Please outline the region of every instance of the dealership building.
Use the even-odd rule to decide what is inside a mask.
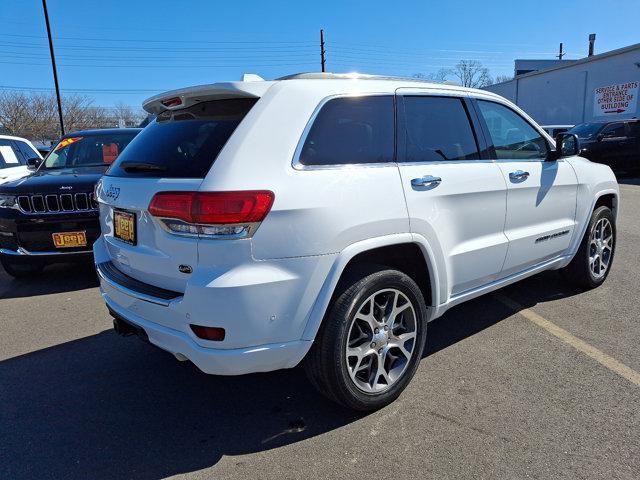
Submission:
[[[640,44],[635,44],[630,46],[577,60],[546,61],[526,60],[516,60],[516,76],[511,80],[483,88],[503,96],[518,105],[542,125],[572,125],[586,122],[640,117],[640,106],[638,99],[640,80]]]

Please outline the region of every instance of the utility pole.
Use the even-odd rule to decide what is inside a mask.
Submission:
[[[589,35],[589,44],[588,55],[589,57],[594,55],[594,46],[596,38],[596,34],[594,33],[593,33]]]
[[[58,110],[61,134],[64,135],[65,133],[62,110],[60,93],[57,74],[57,69],[55,60],[54,49],[53,45],[51,32],[46,0],[42,0],[48,36],[48,40],[49,44],[53,73],[55,87],[56,93]]]
[[[321,29],[320,32],[320,45],[321,65],[321,71],[325,73],[325,45],[324,40],[323,29]]]
[[[561,41],[559,48],[559,54],[556,56],[560,59],[558,60],[562,60],[562,59],[565,54],[563,51],[563,44]]]

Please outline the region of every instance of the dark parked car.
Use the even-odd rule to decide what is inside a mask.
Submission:
[[[640,120],[636,119],[604,122],[583,123],[574,127],[568,131],[577,135],[580,143],[581,155],[595,162],[606,164],[619,173],[640,173]]]
[[[92,245],[99,236],[98,208],[94,195],[95,184],[119,154],[142,129],[132,128],[78,131],[65,135],[45,159],[33,158],[27,161],[31,168],[38,168],[32,175],[0,186],[0,261],[8,274],[18,277],[36,274],[47,264],[92,257]]]

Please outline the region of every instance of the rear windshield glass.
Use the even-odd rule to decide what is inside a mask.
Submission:
[[[85,167],[108,166],[115,160],[118,155],[135,137],[137,132],[119,133],[84,136],[80,133],[76,136],[63,138],[47,157],[42,168],[47,169],[81,168]]]
[[[236,128],[258,99],[243,99],[230,99],[202,102],[184,109],[163,112],[140,133],[107,172],[109,176],[161,177],[166,178],[204,178],[221,150]]]
[[[569,134],[570,133],[576,134],[580,138],[589,138],[593,136],[603,127],[603,123],[584,123],[586,124],[581,124],[574,127],[569,130]]]

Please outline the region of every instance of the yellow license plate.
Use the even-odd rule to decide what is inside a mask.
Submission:
[[[79,231],[77,232],[69,232],[53,233],[52,235],[54,246],[57,248],[63,248],[86,247],[87,245],[86,231]]]
[[[135,214],[130,212],[119,210],[114,210],[113,218],[114,230],[114,237],[122,241],[132,245],[136,245],[136,227]]]

